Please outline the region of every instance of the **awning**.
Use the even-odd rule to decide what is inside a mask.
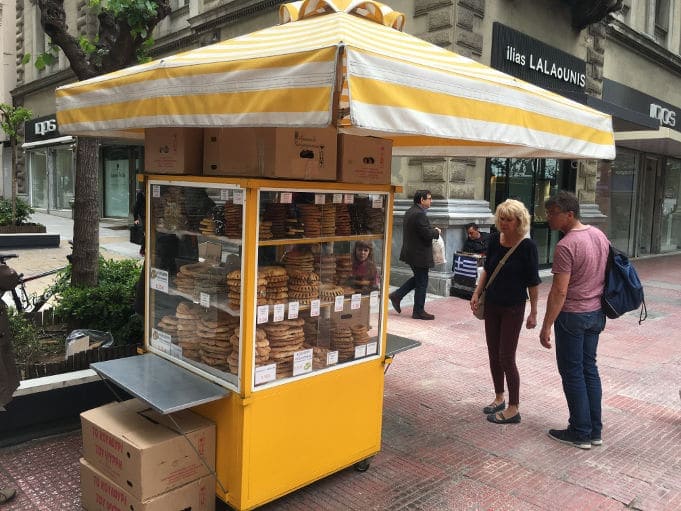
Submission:
[[[338,126],[341,132],[393,139],[395,155],[544,157],[613,159],[615,150],[610,116],[525,82],[393,28],[402,26],[398,15],[376,2],[307,0],[290,8],[282,5],[282,21],[292,21],[229,40],[59,88],[57,92],[57,116],[61,132],[76,135],[142,137],[141,128],[170,126],[211,127],[305,126],[310,127]]]
[[[615,134],[615,139],[618,146],[629,148],[644,152],[664,155],[677,158],[681,158],[681,132],[668,128],[662,127],[657,130],[644,131],[622,132]]]

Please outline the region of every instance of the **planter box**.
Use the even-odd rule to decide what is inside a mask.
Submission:
[[[30,233],[46,233],[46,226],[39,224],[24,224],[20,225],[10,225],[0,226],[0,234]]]

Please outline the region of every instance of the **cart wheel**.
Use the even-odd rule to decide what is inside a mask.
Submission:
[[[366,459],[358,462],[354,464],[354,469],[359,472],[364,472],[368,470],[370,466],[371,462],[371,457]]]

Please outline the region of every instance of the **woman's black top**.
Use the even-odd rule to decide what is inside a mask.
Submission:
[[[507,306],[513,306],[526,301],[528,297],[527,288],[538,285],[541,281],[538,271],[538,252],[536,244],[533,240],[527,238],[522,240],[520,244],[507,260],[495,278],[491,285],[487,288],[485,300],[498,305]],[[490,239],[484,267],[489,281],[499,262],[511,248],[500,246],[500,234],[493,234]]]

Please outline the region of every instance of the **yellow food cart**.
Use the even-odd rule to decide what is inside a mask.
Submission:
[[[343,177],[324,143],[298,148],[297,155],[310,161],[288,166],[269,153],[281,145],[277,134],[260,135],[246,166],[241,150],[232,150],[214,166],[205,142],[211,130],[229,128],[237,148],[253,129],[310,128],[357,136],[373,136],[392,141],[393,155],[613,158],[614,148],[610,117],[401,32],[405,17],[378,2],[307,1],[281,6],[282,25],[65,87],[57,90],[58,119],[63,133],[90,136],[144,137],[149,155],[160,158],[146,167],[147,225],[145,356],[94,364],[98,372],[166,414],[189,406],[217,424],[217,496],[237,509],[251,509],[355,463],[362,470],[380,449],[384,369],[389,360],[386,318],[394,190],[389,183]],[[372,248],[376,276],[354,275],[353,252],[358,241]],[[150,151],[156,128],[182,128],[184,133]],[[191,156],[201,143],[203,164],[193,165]],[[371,156],[355,166],[376,164]],[[324,165],[331,174],[315,173]],[[175,161],[164,159],[175,150]]]

